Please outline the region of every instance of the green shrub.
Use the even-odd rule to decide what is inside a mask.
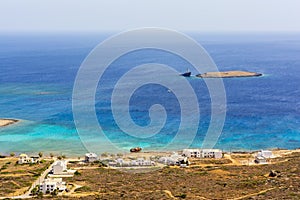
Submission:
[[[177,195],[174,197],[178,197],[184,199],[188,196],[185,194],[179,194],[181,195]]]
[[[82,174],[78,171],[77,170],[74,174],[74,175],[79,176]]]

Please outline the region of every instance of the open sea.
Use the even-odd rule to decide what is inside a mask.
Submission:
[[[94,47],[109,36],[109,33],[77,34],[42,34],[16,34],[0,34],[0,118],[7,118],[20,119],[19,123],[9,126],[0,128],[0,154],[12,152],[23,152],[32,153],[41,151],[70,155],[80,155],[90,150],[85,148],[80,139],[73,120],[72,107],[72,94],[74,81],[78,70],[85,58]],[[294,149],[300,147],[300,34],[290,33],[207,34],[187,33],[204,47],[213,59],[220,71],[233,70],[242,70],[263,73],[261,77],[223,79],[226,91],[227,105],[226,118],[222,133],[215,147],[228,151],[243,151],[278,148]],[[115,124],[110,107],[110,99],[113,86],[121,75],[135,66],[145,63],[160,63],[172,66],[180,73],[189,68],[194,75],[196,71],[187,62],[169,53],[151,49],[137,51],[121,57],[116,62],[112,63],[99,84],[106,83],[105,87],[98,87],[96,97],[96,109],[98,120],[107,138],[116,146],[117,150],[108,149],[106,142],[97,141],[100,149],[97,153],[115,151],[126,152],[133,147],[140,146],[146,151],[154,151],[167,144],[175,134],[180,122],[180,111],[178,102],[172,94],[166,92],[166,88],[154,84],[139,88],[135,93],[130,101],[130,110],[133,121],[140,126],[144,126],[150,123],[148,108],[153,104],[161,104],[166,108],[167,114],[166,124],[157,135],[150,138],[136,138],[126,134]],[[187,78],[197,95],[201,112],[199,127],[191,147],[201,147],[205,135],[209,126],[211,113],[209,92],[203,80],[195,77]],[[87,126],[85,131],[90,136],[90,140],[95,142],[98,132],[92,127]],[[189,130],[187,126],[186,135]]]

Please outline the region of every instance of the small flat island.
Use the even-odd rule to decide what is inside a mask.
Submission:
[[[20,120],[12,119],[0,119],[0,127],[2,127],[10,125],[18,122]]]
[[[263,74],[254,72],[240,71],[226,71],[222,72],[209,72],[201,74],[196,75],[196,77],[205,78],[227,78],[244,77],[250,77],[263,76],[261,75]]]

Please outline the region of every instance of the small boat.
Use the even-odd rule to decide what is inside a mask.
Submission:
[[[130,152],[139,152],[143,149],[140,147],[134,147],[136,148],[132,148],[131,147]]]
[[[179,74],[182,76],[186,77],[190,77],[191,75],[191,73],[188,68],[187,71],[185,73]]]

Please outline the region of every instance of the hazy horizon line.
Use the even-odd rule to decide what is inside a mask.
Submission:
[[[100,33],[115,34],[132,30],[139,29],[137,28],[131,28],[133,29],[117,30],[96,30],[90,31],[70,30],[54,30],[56,31],[45,30],[33,31],[35,30],[18,31],[20,30],[10,31],[6,30],[4,31],[0,31],[0,35],[15,34],[98,34]],[[239,31],[241,30],[235,31],[236,30],[228,31],[211,31],[191,30],[184,30],[168,29],[171,30],[177,31],[179,32],[191,34],[195,33],[200,34],[216,34],[214,35],[223,34],[300,34],[300,31],[289,31],[285,30],[283,31],[277,30],[279,31],[273,30],[267,31],[251,30]],[[147,27],[140,27],[143,28],[149,28]],[[162,28],[160,27],[153,27],[156,28]]]

